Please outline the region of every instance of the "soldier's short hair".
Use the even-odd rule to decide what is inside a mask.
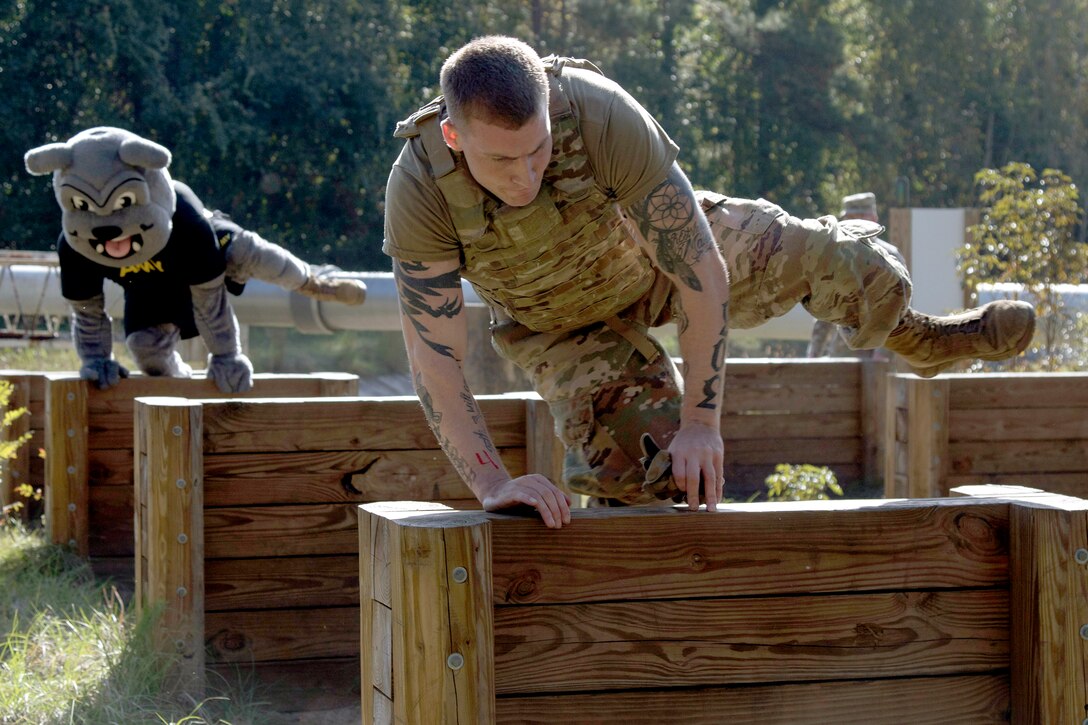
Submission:
[[[453,53],[443,64],[440,74],[440,86],[446,102],[448,116],[455,125],[463,124],[471,118],[512,129],[519,129],[535,117],[547,103],[548,83],[540,56],[529,45],[512,37],[493,35],[476,38]]]

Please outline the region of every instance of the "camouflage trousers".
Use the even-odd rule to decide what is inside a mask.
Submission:
[[[679,427],[683,380],[670,357],[648,331],[671,320],[680,298],[669,279],[661,274],[645,296],[616,317],[563,333],[538,333],[496,311],[492,340],[499,353],[525,370],[537,391],[548,403],[556,422],[556,432],[565,445],[564,482],[571,491],[624,504],[646,504],[658,499],[644,484],[640,437],[649,432],[659,445],[666,448]],[[878,244],[846,234],[833,216],[801,220],[766,200],[733,199],[701,190],[697,195],[730,274],[729,328],[753,328],[801,304],[816,318],[839,326],[852,349],[878,348],[897,325],[909,302],[912,287],[904,266]]]

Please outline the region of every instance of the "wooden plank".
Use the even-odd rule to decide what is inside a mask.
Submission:
[[[253,377],[253,388],[247,392],[225,393],[219,390],[213,382],[200,375],[187,379],[149,376],[134,374],[118,385],[101,391],[93,385],[89,386],[89,411],[93,416],[111,413],[132,415],[132,401],[137,397],[182,397],[193,399],[256,398],[354,396],[358,394],[358,376],[350,373],[330,372],[301,374],[284,374],[256,373]]]
[[[88,453],[88,462],[89,476],[92,487],[99,486],[132,486],[134,469],[132,442],[132,437],[123,448],[111,449],[103,449],[89,448]]]
[[[323,557],[288,557],[253,559],[210,559],[205,561],[205,610],[209,612],[240,609],[289,608],[314,608],[358,605],[359,598],[357,556],[327,556]]]
[[[755,439],[762,440],[769,437],[821,439],[826,438],[856,438],[862,435],[861,421],[858,410],[843,412],[804,414],[796,412],[725,416],[720,423],[723,438],[730,441]]]
[[[1088,443],[1083,440],[1030,440],[1026,441],[1004,441],[999,444],[987,442],[964,442],[954,443],[949,446],[950,472],[960,476],[975,475],[1025,473],[1059,473],[1088,472]]]
[[[949,475],[948,480],[950,487],[982,483],[1024,485],[1042,489],[1048,492],[1083,498],[1088,498],[1088,472],[1060,473],[1014,473],[1005,474],[967,475],[963,476]]]
[[[324,400],[276,399],[205,402],[205,446],[208,453],[259,451],[425,449],[438,447],[434,436],[427,425],[416,398],[399,397],[395,398],[332,398]],[[498,447],[524,447],[525,436],[524,399],[494,396],[478,399]],[[307,421],[305,426],[299,427],[299,421]]]
[[[114,486],[90,486],[88,498],[88,555],[94,557],[126,556],[131,558],[135,553],[133,508],[134,504],[134,491],[131,482],[128,487]]]
[[[799,385],[806,386],[842,386],[856,388],[860,379],[860,361],[848,359],[810,359],[800,360],[792,358],[729,358],[726,365],[727,384],[736,383],[738,387],[764,387]]]
[[[602,723],[623,723],[627,725],[659,725],[663,723],[682,723],[686,725],[714,725],[757,722],[763,725],[898,725],[902,723],[945,725],[952,723],[992,725],[1009,723],[1010,698],[1008,679],[1002,675],[852,681],[804,684],[658,690],[524,697],[501,697],[496,705],[498,724],[550,725],[598,725]]]
[[[205,505],[209,507],[246,505],[333,502],[363,502],[387,500],[452,500],[475,501],[474,496],[455,471],[441,450],[407,451],[359,450],[355,451],[307,451],[292,453],[271,453],[259,452],[210,455],[205,458]],[[513,475],[522,475],[526,469],[525,450],[521,448],[506,448],[500,450],[504,463]]]
[[[1083,446],[1088,447],[1088,407],[1055,407],[1043,409],[1017,409],[1003,408],[951,410],[949,417],[950,440],[954,442],[969,441],[987,441],[993,443],[1001,441],[1071,439],[1079,440]]]
[[[1012,651],[1013,722],[1038,723],[1078,722],[1088,711],[1088,636],[1088,569],[1088,502],[1073,498],[1070,505],[1051,504],[1045,499],[1036,498],[1013,503],[1010,513],[1010,538],[1012,583],[1010,612]]]
[[[287,609],[220,612],[205,613],[205,643],[210,663],[237,663],[291,661],[312,658],[358,657],[360,644],[358,607],[329,607],[325,608]]]
[[[310,659],[280,662],[260,662],[241,665],[237,663],[210,663],[209,670],[216,673],[228,687],[234,685],[257,692],[261,703],[267,703],[265,710],[296,713],[299,718],[305,717],[302,713],[321,713],[312,715],[320,720],[327,711],[342,711],[356,703],[359,688],[357,657]],[[242,720],[237,722],[263,723],[264,719],[253,721]]]
[[[1088,408],[1088,388],[1085,384],[1085,373],[1060,373],[1003,373],[942,375],[950,384],[950,404],[953,409],[988,409],[999,408],[1020,409],[1043,408]]]
[[[750,466],[764,464],[774,465],[780,463],[810,463],[826,465],[834,463],[856,463],[861,460],[862,448],[860,438],[813,438],[809,437],[750,440],[737,440],[727,439],[725,450],[725,461],[727,465]]]
[[[358,391],[358,376],[351,374],[322,373],[313,375],[282,375],[258,374],[254,376],[252,390],[240,393],[225,393],[219,390],[212,381],[199,377],[184,379],[138,376],[127,379],[124,383],[103,391],[87,385],[89,441],[92,449],[130,448],[133,434],[132,401],[137,397],[183,397],[191,399],[255,399],[292,397],[301,398],[315,398],[329,395],[354,396]]]
[[[843,412],[857,414],[860,409],[860,393],[856,387],[832,386],[791,386],[750,388],[738,383],[730,386],[727,380],[726,393],[723,403],[723,419],[732,415],[749,413],[764,414],[773,412],[794,413],[807,415]]]
[[[358,555],[354,504],[314,504],[300,505],[219,508],[204,510],[204,553],[209,558],[253,558],[283,556],[310,556],[344,554]]]
[[[677,509],[630,509],[621,517],[596,509],[572,511],[573,523],[557,531],[545,531],[538,520],[491,515],[495,603],[554,603],[632,598],[677,598],[774,595],[800,593],[1002,586],[1008,580],[1007,503],[947,499],[924,501],[867,502],[857,501],[801,502],[794,504],[728,504],[714,514]]]
[[[1008,594],[1004,589],[937,592],[892,592],[864,595],[811,596],[663,601],[610,602],[565,606],[497,607],[495,614],[495,678],[497,694],[555,693],[705,685],[840,680],[994,672],[1009,667]]]
[[[86,385],[80,380],[49,380],[46,385],[48,423],[46,437],[46,524],[52,543],[69,546],[83,557],[88,554],[88,465],[86,413]]]
[[[135,443],[136,456],[143,467],[136,487],[137,545],[136,560],[141,562],[137,583],[138,609],[163,606],[155,636],[157,648],[174,656],[172,678],[182,690],[202,697],[205,688],[204,605],[204,534],[202,510],[202,461],[201,404],[175,398],[143,398],[136,401],[135,415],[139,421]],[[141,560],[146,560],[146,575]]]

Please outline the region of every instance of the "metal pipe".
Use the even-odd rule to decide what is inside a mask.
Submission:
[[[260,280],[250,280],[241,296],[229,298],[240,324],[254,326],[294,328],[306,333],[325,334],[341,331],[400,331],[397,291],[391,272],[339,272],[338,275],[363,280],[367,286],[366,302],[360,306],[348,306],[337,303],[321,302]],[[0,315],[68,317],[70,310],[60,291],[59,269],[55,265],[13,263],[0,266]],[[798,306],[787,314],[750,330],[731,330],[730,335],[734,338],[806,340],[810,337],[813,319],[802,307]],[[123,318],[123,293],[121,287],[109,281],[104,287],[107,311],[116,320]],[[462,289],[467,307],[482,307],[483,303],[469,282],[462,280]]]

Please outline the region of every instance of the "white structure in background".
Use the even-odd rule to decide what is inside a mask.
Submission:
[[[956,268],[956,254],[965,242],[967,226],[973,223],[974,212],[963,208],[953,209],[916,208],[893,211],[889,228],[889,241],[900,248],[907,260],[913,284],[912,307],[917,311],[933,315],[945,315],[965,308],[964,292]],[[904,212],[908,215],[909,222],[905,230],[893,225],[896,221],[902,226],[900,219]],[[901,239],[902,232],[909,234],[907,240]]]

